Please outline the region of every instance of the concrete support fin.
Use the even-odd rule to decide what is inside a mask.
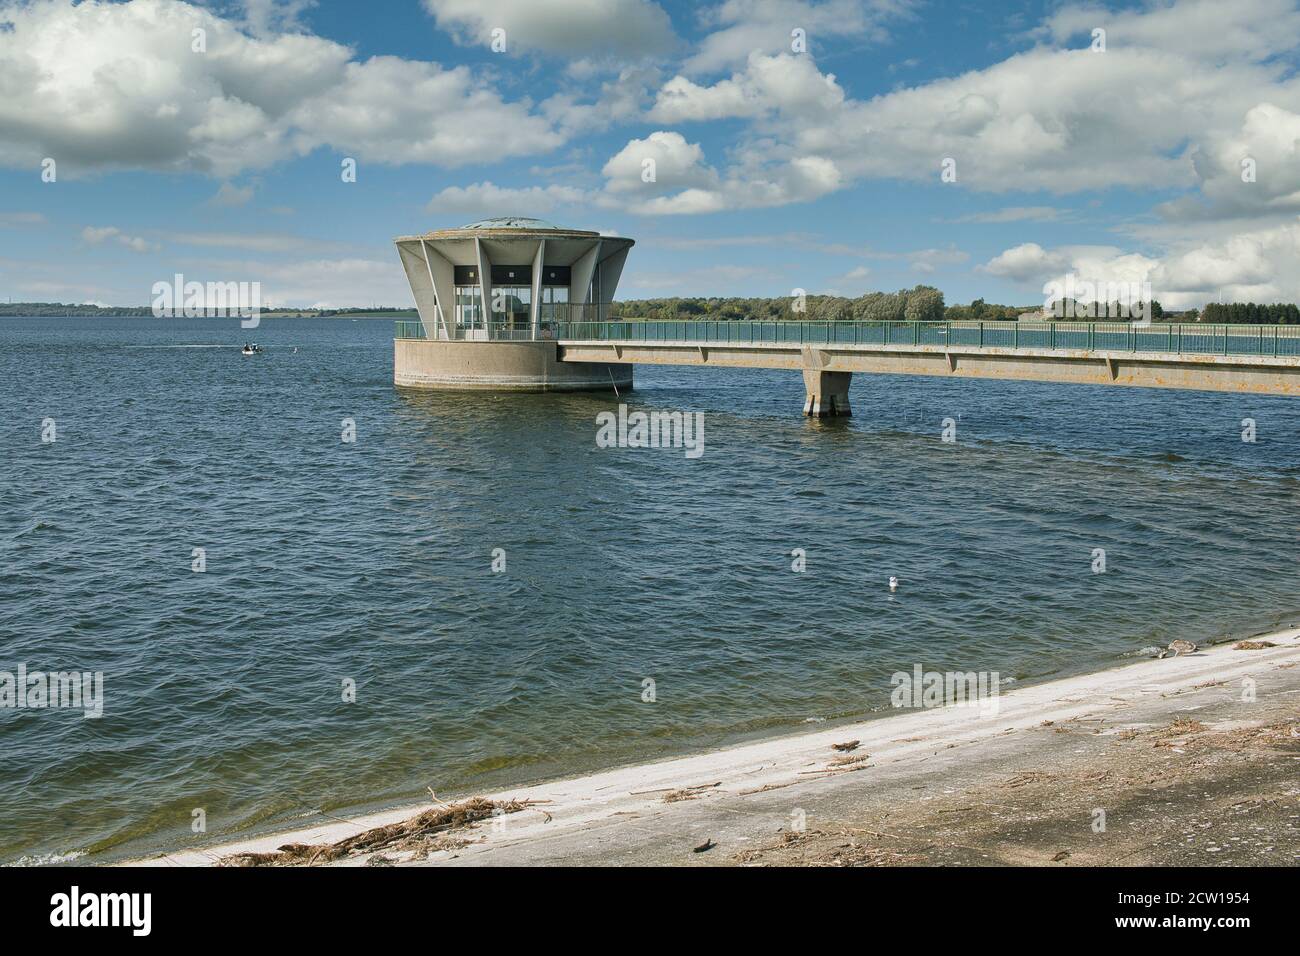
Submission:
[[[629,247],[625,246],[618,249],[599,262],[597,275],[599,280],[597,303],[607,303],[613,301],[613,297],[622,273],[629,251]]]
[[[447,259],[426,241],[422,240],[421,245],[427,272],[435,294],[440,333],[434,335],[443,339],[452,339],[451,329],[454,318],[455,297],[454,276],[454,267]]]
[[[851,415],[849,392],[852,376],[852,372],[831,372],[814,369],[803,369],[806,392],[804,415],[818,417],[846,417]]]
[[[571,268],[571,282],[569,294],[569,303],[582,306],[589,304],[589,297],[593,275],[598,262],[602,243],[596,239],[588,251],[581,255],[573,264]]]
[[[492,264],[486,249],[480,239],[476,236],[474,240],[476,256],[478,267],[483,310],[486,318],[486,337],[491,339],[492,317],[492,291],[491,268]]]
[[[414,243],[403,243],[398,245],[399,255],[410,285],[420,319],[424,336],[429,337],[436,334],[438,323],[436,296],[426,263],[418,245]]]
[[[536,340],[539,336],[539,318],[541,303],[543,274],[546,240],[541,238],[538,243],[532,269],[532,281],[530,315],[531,337]]]

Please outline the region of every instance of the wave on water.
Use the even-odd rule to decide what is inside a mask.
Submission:
[[[69,863],[86,856],[86,851],[74,851],[67,853],[60,854],[54,853],[22,856],[9,864],[0,864],[15,867],[28,867],[55,866]]]

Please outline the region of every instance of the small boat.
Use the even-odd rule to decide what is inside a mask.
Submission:
[[[249,355],[260,354],[263,350],[261,347],[255,344],[245,344],[241,351],[243,355]]]

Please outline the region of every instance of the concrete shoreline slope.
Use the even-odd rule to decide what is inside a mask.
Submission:
[[[1254,639],[1275,645],[1246,651],[1225,643],[1183,657],[1150,660],[1001,693],[995,715],[971,706],[904,711],[891,716],[485,795],[490,799],[539,801],[536,806],[457,831],[445,850],[357,855],[331,865],[614,865],[1027,863],[1031,864],[1256,863],[1296,865],[1300,839],[1300,628]],[[134,861],[126,865],[207,866],[235,853],[270,853],[287,844],[326,844],[408,818],[431,807],[428,803]],[[856,739],[851,752],[833,749]]]

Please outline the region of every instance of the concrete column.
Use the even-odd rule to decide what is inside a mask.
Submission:
[[[530,313],[531,339],[535,340],[539,339],[539,317],[543,285],[543,279],[542,272],[544,267],[545,249],[545,239],[540,239],[538,243],[533,263],[532,276]]]
[[[806,390],[805,415],[819,417],[850,416],[849,389],[852,376],[852,372],[831,372],[812,369],[804,369],[803,374]]]

